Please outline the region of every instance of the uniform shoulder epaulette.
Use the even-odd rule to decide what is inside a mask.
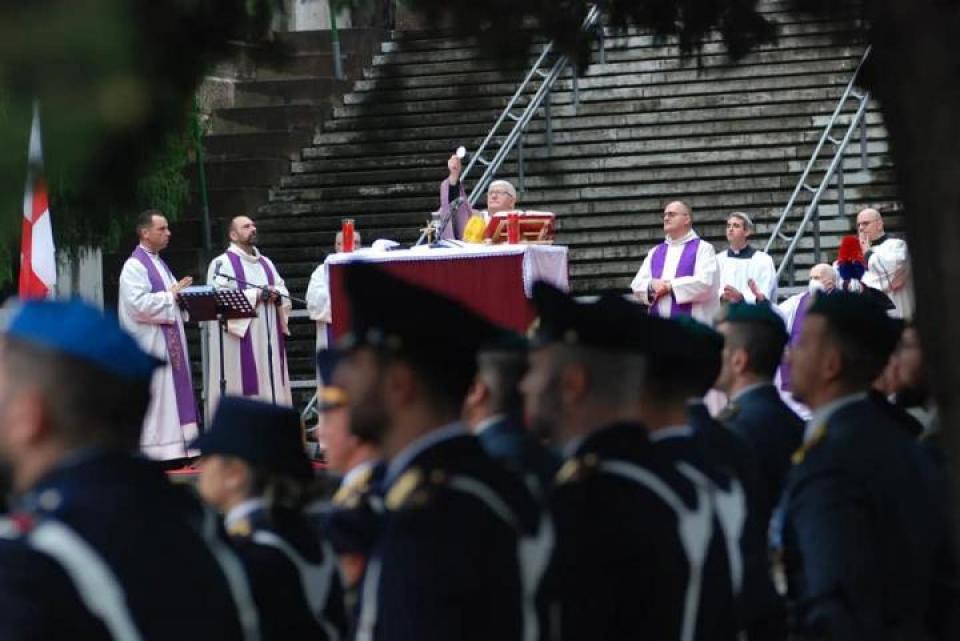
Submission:
[[[252,523],[249,518],[242,518],[233,522],[227,526],[227,533],[233,537],[241,537],[245,538],[251,536],[253,531]]]
[[[336,506],[347,509],[355,509],[360,505],[364,498],[372,489],[374,473],[374,468],[368,468],[356,476],[349,484],[345,484],[338,488],[333,497],[332,501]]]
[[[447,475],[443,470],[435,469],[428,472],[419,468],[412,468],[403,473],[392,485],[386,496],[385,502],[387,509],[394,511],[424,506],[430,502],[437,489],[446,485]]]
[[[558,485],[562,485],[580,481],[592,475],[597,468],[599,463],[599,459],[596,454],[591,453],[583,456],[571,458],[564,463],[556,474],[555,480]]]
[[[808,453],[827,437],[827,428],[826,424],[820,424],[812,432],[810,436],[803,444],[792,456],[792,461],[794,465],[798,465],[804,461]]]

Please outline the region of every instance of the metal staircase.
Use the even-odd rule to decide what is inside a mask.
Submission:
[[[795,284],[795,267],[794,260],[797,249],[808,227],[812,227],[814,263],[822,262],[820,230],[820,205],[825,193],[833,180],[837,193],[837,211],[842,215],[845,203],[843,162],[852,139],[857,136],[859,141],[861,170],[868,169],[868,159],[866,114],[871,94],[855,90],[855,85],[860,72],[871,51],[869,46],[865,51],[856,69],[824,129],[812,155],[763,250],[769,254],[777,240],[788,244],[777,271],[778,283],[789,285]],[[784,231],[787,222],[802,194],[813,194],[801,221],[792,235]],[[811,177],[826,161],[827,166],[817,183],[811,185]],[[850,111],[849,105],[853,105],[853,112],[846,124],[841,123]],[[785,273],[790,277],[784,282]]]
[[[472,189],[467,201],[472,208],[485,192],[490,182],[494,180],[500,168],[515,147],[517,151],[518,191],[524,194],[524,141],[527,126],[535,117],[540,108],[544,108],[546,146],[549,154],[552,149],[553,140],[551,106],[552,88],[569,68],[573,92],[573,104],[575,111],[579,103],[579,86],[576,66],[566,54],[556,55],[555,44],[552,40],[544,48],[510,99],[486,137],[473,154],[460,176],[461,182],[465,180],[475,165],[483,166],[483,172]],[[601,65],[605,62],[604,34],[601,22],[602,13],[598,5],[594,4],[589,9],[581,25],[581,32],[598,39]],[[425,231],[416,244],[420,244],[428,238]],[[456,208],[451,206],[447,216],[452,216]],[[527,97],[536,84],[536,90]],[[491,158],[486,157],[490,152],[494,152]],[[441,228],[444,223],[437,221]]]

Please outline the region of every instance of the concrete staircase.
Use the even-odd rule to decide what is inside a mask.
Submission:
[[[676,45],[639,32],[608,34],[605,65],[595,62],[580,81],[579,108],[574,108],[570,78],[561,81],[553,96],[553,145],[548,150],[542,117],[531,124],[526,141],[526,191],[519,200],[526,208],[556,211],[559,220],[557,242],[571,247],[571,282],[576,292],[626,291],[647,250],[662,237],[660,213],[666,200],[681,198],[693,204],[697,230],[721,250],[726,214],[737,209],[751,213],[759,228],[755,244],[762,246],[788,199],[864,49],[861,43],[837,45],[840,25],[790,14],[785,0],[765,0],[760,8],[781,25],[779,43],[759,49],[736,65],[728,63],[719,36],[705,43],[700,69],[695,60],[681,61]],[[295,80],[259,78],[240,93],[252,102],[215,119],[210,151],[218,150],[216,137],[245,135],[286,140],[289,144],[281,155],[224,158],[210,175],[232,176],[241,187],[232,197],[216,195],[214,211],[223,218],[247,210],[258,201],[246,189],[262,194],[268,184],[274,185],[256,214],[263,251],[276,261],[293,294],[303,296],[311,272],[329,250],[342,217],[354,217],[367,242],[383,237],[410,244],[437,203],[439,184],[446,174],[445,159],[461,143],[471,150],[477,147],[524,76],[527,64],[503,65],[474,40],[423,31],[391,34],[363,74],[301,150],[294,147],[310,130],[311,112],[301,106],[312,89]],[[846,208],[839,212],[835,190],[828,192],[821,208],[824,251],[832,257],[840,236],[852,229],[851,216],[867,203],[889,212],[887,227],[898,228],[891,160],[879,111],[873,106],[869,112],[868,170],[859,171],[859,144],[852,143],[846,163]],[[312,379],[314,324],[298,318],[287,350],[293,379]],[[246,121],[269,104],[278,123],[273,129],[248,131]],[[796,260],[800,279],[813,260],[809,234]],[[517,163],[511,157],[498,176],[516,181]],[[788,229],[799,222],[802,206],[793,211]]]

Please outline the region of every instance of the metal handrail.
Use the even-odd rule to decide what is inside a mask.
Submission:
[[[868,162],[866,142],[867,136],[865,115],[870,96],[869,92],[859,93],[854,89],[857,78],[871,51],[869,46],[865,51],[845,90],[839,100],[793,192],[763,250],[768,253],[777,239],[787,241],[789,245],[777,271],[778,282],[786,267],[791,264],[797,247],[810,221],[818,212],[820,201],[835,174],[840,192],[839,199],[841,209],[843,202],[843,175],[842,162],[846,154],[846,149],[856,130],[860,127],[861,161],[861,168],[866,170]],[[783,233],[782,229],[800,194],[805,191],[814,193],[813,197],[797,230],[792,237]],[[818,162],[823,149],[828,142],[834,144],[834,155],[818,186],[814,187],[808,185],[807,180]],[[831,135],[847,103],[852,96],[859,102],[858,107],[845,132],[843,138],[839,140]],[[819,247],[819,221],[814,232]]]
[[[470,161],[459,177],[462,183],[478,161],[486,168],[473,188],[468,201],[471,207],[475,204],[517,142],[522,140],[526,127],[551,91],[554,84],[570,63],[570,56],[564,55],[557,58],[548,71],[543,69],[548,58],[554,49],[554,44],[551,40],[545,47],[484,140],[474,153]],[[508,120],[512,120],[513,126],[504,138],[492,160],[488,160],[482,156],[487,148],[496,137],[501,127]],[[537,77],[543,81],[519,117],[512,112],[514,108]],[[599,6],[595,4],[591,6],[581,25],[581,31],[590,31],[598,24],[601,14]],[[552,129],[550,125],[549,102],[547,102],[547,140],[548,148],[552,146]],[[575,69],[572,66],[576,108],[578,87]],[[522,166],[519,173],[522,178],[523,172]]]

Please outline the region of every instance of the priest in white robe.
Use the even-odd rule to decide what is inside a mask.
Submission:
[[[857,220],[857,229],[867,266],[867,270],[862,279],[864,285],[880,290],[889,297],[896,307],[896,311],[890,314],[899,318],[912,319],[915,309],[915,302],[908,250],[905,240],[889,237],[885,232],[882,216],[876,209],[868,208],[858,213]]]
[[[316,346],[317,352],[328,347],[328,332],[332,319],[328,271],[325,263],[320,263],[315,269],[311,276],[306,293],[306,306],[310,319],[315,321],[317,330],[316,339]],[[334,247],[336,253],[342,252],[342,245],[343,239],[342,232],[337,232]],[[354,236],[355,248],[360,248],[362,241],[360,233],[355,231]]]
[[[726,225],[726,236],[730,247],[716,255],[720,272],[720,297],[722,301],[733,303],[740,302],[754,303],[765,301],[776,303],[777,287],[776,268],[770,255],[751,246],[749,240],[755,230],[752,221],[746,213],[734,212],[728,217]]]
[[[284,281],[271,261],[256,248],[257,231],[254,222],[247,216],[237,216],[230,223],[229,236],[231,243],[225,252],[213,259],[208,269],[207,284],[217,287],[241,290],[258,315],[254,318],[231,319],[227,321],[224,343],[224,369],[227,394],[249,397],[288,406],[293,405],[288,371],[285,344],[289,332],[287,323],[289,312],[292,307]],[[218,323],[207,323],[209,335],[208,372],[208,416],[212,416],[220,397],[220,333]],[[260,287],[267,287],[271,293],[266,295]]]
[[[666,317],[689,315],[699,321],[712,326],[719,307],[719,272],[714,247],[700,238],[692,228],[693,214],[690,206],[680,200],[667,204],[663,216],[663,226],[666,238],[664,242],[650,250],[632,283],[631,288],[638,299],[649,305],[651,314]]]
[[[141,447],[144,454],[153,459],[167,461],[190,457],[197,453],[188,450],[188,444],[197,437],[197,410],[192,381],[190,362],[183,326],[183,313],[179,307],[177,295],[181,289],[190,285],[193,279],[188,276],[178,281],[159,255],[169,242],[170,232],[167,220],[158,210],[148,210],[139,216],[137,223],[138,246],[124,264],[120,277],[118,315],[121,325],[134,336],[143,349],[168,363],[154,372],[151,385],[151,401],[142,427]]]

